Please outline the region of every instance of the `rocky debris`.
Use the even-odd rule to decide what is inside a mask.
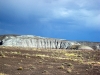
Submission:
[[[50,38],[43,37],[30,35],[19,35],[21,36],[17,35],[3,35],[1,36],[0,37],[0,41],[1,39],[0,44],[0,45],[4,46],[19,47],[28,47],[39,48],[43,48],[47,49],[45,48],[56,49],[80,49],[79,46],[81,45],[85,45],[84,50],[85,48],[90,49],[85,46],[88,46],[94,49],[94,48],[99,50],[100,48],[100,44],[99,46],[100,43],[86,42],[71,41],[68,41],[64,39],[60,39]]]
[[[100,42],[94,42],[82,41],[76,41],[82,45],[88,46],[94,49],[95,50],[100,50]]]
[[[80,45],[81,45],[80,43],[79,45],[77,44],[75,45],[73,45],[68,48],[71,49],[78,50]]]
[[[100,50],[100,45],[96,45],[96,50]]]
[[[78,49],[81,50],[93,50],[91,47],[83,45],[80,45]]]

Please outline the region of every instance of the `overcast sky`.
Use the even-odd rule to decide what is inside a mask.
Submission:
[[[100,43],[100,0],[0,0],[0,34],[14,34],[35,35],[39,36],[55,38],[59,38],[69,40],[75,40],[92,41],[99,41]]]

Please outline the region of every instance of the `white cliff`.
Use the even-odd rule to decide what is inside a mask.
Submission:
[[[15,47],[13,46],[18,47],[28,47],[41,48],[45,48],[58,49],[65,49],[75,44],[79,44],[80,43],[65,40],[63,39],[59,39],[47,38],[38,36],[28,35],[22,35],[20,36],[6,36],[2,39],[3,43],[3,46],[10,46]]]
[[[43,48],[47,49],[45,48],[54,49],[79,49],[79,45],[83,45],[88,46],[94,49],[95,50],[100,50],[100,42],[95,42],[81,41],[68,41],[64,39],[60,39],[50,38],[37,36],[31,35],[0,35],[0,46],[4,46],[17,47],[26,47],[39,48]]]

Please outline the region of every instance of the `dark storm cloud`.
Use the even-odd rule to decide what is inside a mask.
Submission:
[[[51,36],[53,37],[59,35],[59,33],[60,33],[62,37],[69,37],[64,35],[67,33],[70,37],[72,36],[71,34],[77,38],[78,35],[82,33],[84,36],[87,36],[90,32],[94,31],[95,33],[97,30],[99,34],[100,30],[100,10],[99,6],[100,2],[99,0],[0,0],[0,26],[1,34],[3,31],[7,31],[24,34],[31,34],[42,35],[46,36],[47,35],[51,37]],[[86,30],[88,32],[85,32]],[[97,36],[99,35],[97,34],[96,34]],[[53,33],[55,34],[52,34]]]
[[[5,23],[8,22],[6,23],[17,24],[32,24],[32,23],[34,24],[38,22],[38,23],[41,22],[41,19],[45,19],[45,21],[53,20],[57,20],[62,19],[61,22],[63,19],[64,18],[69,19],[69,18],[73,20],[76,20],[77,17],[77,20],[84,19],[89,20],[85,22],[90,22],[91,20],[95,20],[90,18],[94,18],[98,20],[100,15],[98,12],[100,11],[99,5],[100,1],[96,0],[95,1],[93,0],[79,0],[81,1],[77,0],[76,1],[70,0],[49,0],[51,1],[47,0],[28,0],[30,1],[24,0],[1,0],[0,3],[0,21]],[[98,22],[97,20],[96,22]],[[87,10],[88,9],[90,10]],[[56,21],[55,22],[56,24]],[[94,22],[95,24],[95,21]]]

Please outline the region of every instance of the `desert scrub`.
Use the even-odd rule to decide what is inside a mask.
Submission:
[[[61,56],[61,53],[57,51],[58,52],[52,52],[51,56],[53,57],[57,57]]]
[[[71,63],[66,62],[61,65],[73,66]]]
[[[72,69],[74,68],[73,64],[69,63],[68,62],[67,66]]]
[[[72,69],[68,68],[67,71],[67,73],[71,73],[72,71]]]
[[[57,69],[64,69],[66,68],[62,65],[57,67],[59,68]]]
[[[26,54],[25,58],[29,58]]]
[[[32,56],[28,53],[24,54],[22,55],[30,56]]]
[[[85,63],[83,61],[85,60],[79,59],[78,62],[81,63]]]
[[[77,54],[73,53],[65,53],[65,56],[70,57],[77,57]]]
[[[23,70],[23,67],[20,67],[16,70]]]
[[[4,58],[5,56],[5,55],[1,50],[0,52],[0,56]]]
[[[20,50],[19,52],[16,53],[21,54]]]
[[[45,57],[49,57],[48,56],[40,54],[36,54],[35,56],[43,60],[44,60]]]
[[[43,64],[43,61],[39,60],[41,61],[37,62]]]
[[[42,73],[48,74],[50,73],[46,70],[43,70]]]
[[[5,75],[7,74],[1,73],[0,74],[1,75]]]
[[[74,68],[73,64],[65,62],[66,63],[61,64],[66,66],[73,69]]]
[[[57,59],[54,59],[53,62],[57,62]]]
[[[20,50],[18,53],[17,51],[13,52],[12,51],[9,53],[14,54],[21,54]]]
[[[48,68],[53,68],[53,66],[48,66]]]
[[[81,54],[77,55],[77,57],[79,57],[83,58]]]
[[[8,67],[12,65],[6,64],[4,64],[4,66],[8,66]]]
[[[20,60],[20,62],[23,62],[23,60]]]
[[[30,70],[31,69],[36,69],[36,67],[35,66],[31,66]]]
[[[74,66],[70,63],[67,63],[67,66]]]

